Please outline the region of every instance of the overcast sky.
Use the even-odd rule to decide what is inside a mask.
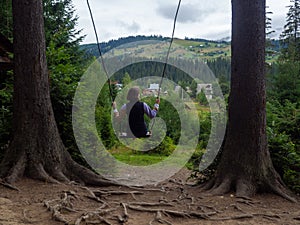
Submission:
[[[134,35],[161,35],[169,38],[172,34],[173,22],[177,6],[178,0],[89,0],[93,13],[100,42],[111,40]],[[182,0],[178,16],[175,33],[175,37],[182,38],[188,37],[191,38],[201,38],[213,40],[219,40],[230,36],[231,30],[231,0]],[[78,29],[83,29],[82,34],[87,35],[83,43],[95,43],[95,36],[93,31],[86,0],[72,0],[76,11],[75,13],[79,16]],[[290,4],[290,0],[267,0],[268,10],[274,13],[268,17],[272,18],[272,28],[277,31],[277,36],[280,34],[285,23],[287,10],[286,6]]]

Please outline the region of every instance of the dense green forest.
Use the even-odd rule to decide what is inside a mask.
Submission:
[[[287,185],[296,192],[300,193],[300,58],[299,15],[294,15],[296,5],[292,5],[287,16],[286,26],[279,40],[270,40],[266,57],[267,61],[266,67],[267,73],[267,127],[269,148],[275,168],[280,174]],[[65,145],[74,158],[80,163],[85,164],[77,148],[72,129],[72,104],[75,91],[81,77],[98,55],[95,44],[81,45],[84,35],[76,27],[78,19],[71,0],[62,0],[58,1],[44,0],[44,10],[49,78],[51,85],[51,96],[56,120],[58,124],[60,133]],[[186,67],[196,67],[204,63],[209,67],[216,77],[226,100],[229,96],[230,90],[230,42],[218,42],[201,39],[192,39],[186,38],[186,40],[175,40],[176,44],[181,46],[191,53],[194,58],[188,57],[180,60]],[[202,92],[196,95],[194,89],[197,82],[205,82],[205,77],[196,81],[183,72],[167,65],[166,77],[179,85],[185,90],[191,89],[190,96],[197,104],[199,112],[200,128],[199,143],[189,165],[190,168],[196,168],[207,144],[211,127],[211,120],[207,100]],[[11,138],[12,123],[13,71],[0,69],[0,157],[2,157]],[[111,103],[107,84],[101,92],[99,96],[96,109],[96,121],[99,134],[105,144],[105,146],[115,152],[124,149],[113,130],[111,118]],[[160,115],[165,121],[173,121],[166,124],[168,128],[166,136],[161,144],[148,154],[168,156],[178,141],[180,128],[176,122],[178,114],[173,110],[165,110],[171,108],[168,102],[162,100]],[[114,74],[112,80],[117,81],[125,85],[138,78],[142,74],[146,76],[160,75],[161,67],[152,62],[148,62],[126,67]],[[13,42],[12,31],[11,1],[0,0],[0,33]],[[159,36],[141,36],[124,37],[101,44],[101,48],[104,53],[128,43],[147,40],[168,41],[170,38]],[[149,104],[153,104],[154,98],[145,99]],[[114,93],[117,93],[116,86],[112,85]],[[215,169],[213,165],[209,170]]]

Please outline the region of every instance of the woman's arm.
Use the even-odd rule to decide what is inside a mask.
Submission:
[[[120,112],[117,110],[117,106],[116,102],[113,102],[112,106],[113,108],[114,116],[118,121],[124,118],[126,114],[126,104],[125,104],[121,107]]]
[[[145,114],[150,118],[152,119],[152,118],[156,117],[159,107],[160,99],[156,99],[156,104],[155,102],[154,107],[152,110],[146,103],[142,103],[145,105],[143,105]]]

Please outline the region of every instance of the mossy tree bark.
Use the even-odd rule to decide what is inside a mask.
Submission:
[[[231,83],[231,89],[229,101],[229,117],[227,130],[227,134],[220,162],[214,178],[204,186],[214,194],[223,194],[230,191],[236,191],[237,196],[243,196],[248,197],[260,191],[273,192],[292,200],[287,190],[280,177],[273,167],[268,148],[266,132],[266,99],[265,76],[265,0],[232,0],[232,60]]]
[[[72,180],[87,184],[102,185],[110,185],[115,183],[106,180],[82,166],[73,161],[71,157],[65,148],[59,135],[52,108],[49,89],[49,81],[45,51],[45,43],[43,17],[43,9],[42,0],[29,1],[27,0],[13,0],[14,42],[14,79],[13,120],[13,138],[6,154],[0,166],[0,177],[5,178],[7,182],[13,183],[19,178],[25,175],[31,178],[52,182],[62,181],[65,182]]]

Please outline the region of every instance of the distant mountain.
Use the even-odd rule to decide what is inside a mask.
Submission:
[[[116,40],[111,40],[107,42],[104,42],[100,43],[101,52],[104,54],[110,50],[119,46],[133,42],[141,41],[146,40],[157,40],[159,41],[168,40],[169,38],[153,35],[155,36],[149,36],[140,35],[136,36],[133,36],[123,37]],[[87,54],[99,57],[99,54],[98,49],[96,44],[84,44],[80,46],[82,47],[81,48],[86,51]]]
[[[178,45],[187,50],[191,54],[186,54],[182,57],[190,57],[188,58],[194,57],[206,59],[210,59],[218,57],[226,57],[230,56],[230,42],[224,41],[225,40],[219,41],[208,40],[204,39],[187,38],[183,39],[174,39],[174,45]],[[127,49],[129,43],[149,40],[158,41],[164,41],[168,42],[171,38],[159,36],[143,36],[132,36],[116,39],[118,40],[112,40],[105,42],[100,43],[101,52],[103,54],[111,50],[123,45],[127,44]],[[93,56],[99,57],[98,49],[96,44],[85,44],[80,46],[88,55]],[[132,52],[134,51],[139,52],[138,47],[130,46],[133,47],[129,50]]]
[[[223,41],[227,42],[231,42],[231,37],[229,36],[222,38],[217,41],[223,42]]]
[[[213,60],[217,58],[231,58],[231,44],[230,37],[225,37],[220,40],[209,40],[198,38],[174,39],[174,45],[179,46],[177,49],[178,55],[175,50],[172,56],[178,57],[182,57],[186,59],[196,58],[198,59],[202,59],[205,61]],[[126,43],[126,52],[140,56],[145,57],[145,53],[151,54],[149,48],[141,45],[128,45],[131,43],[143,41],[164,41],[168,42],[170,39],[169,37],[155,36],[146,36],[141,35],[137,36],[122,37],[116,40],[112,40],[105,42],[100,43],[100,47],[103,54],[113,49],[120,49],[120,46],[124,46]],[[267,48],[268,55],[266,60],[271,61],[278,57],[278,54],[280,50],[280,45],[278,40],[272,40],[270,45]],[[87,55],[99,57],[98,49],[96,44],[85,44],[80,46],[85,51]],[[152,57],[162,57],[162,55],[149,55]],[[182,51],[184,49],[185,53],[183,55],[181,50],[180,52],[179,50],[181,46]]]

